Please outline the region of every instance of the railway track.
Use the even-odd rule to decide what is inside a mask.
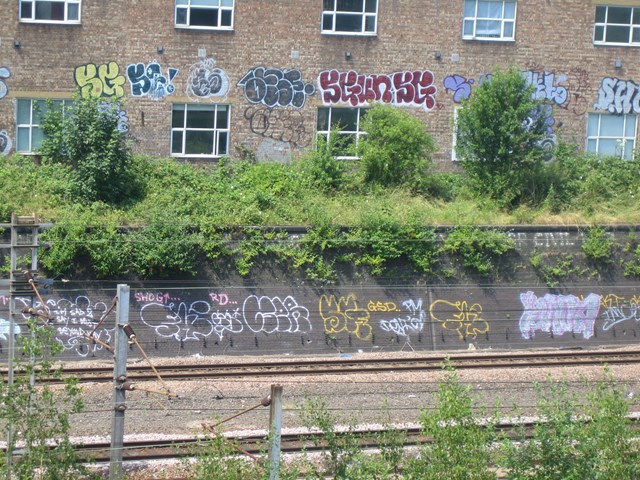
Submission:
[[[486,354],[478,355],[468,354],[433,356],[425,356],[382,358],[349,358],[308,360],[243,362],[231,363],[216,363],[211,361],[177,365],[159,365],[153,366],[164,380],[189,380],[240,377],[311,375],[331,375],[362,374],[382,372],[396,372],[440,370],[446,362],[450,362],[458,369],[525,368],[545,368],[575,366],[631,364],[640,363],[640,350],[604,351],[558,351],[550,352]],[[113,367],[63,367],[64,377],[75,377],[81,382],[109,382],[113,380]],[[127,367],[127,378],[131,381],[156,380],[157,376],[148,365],[136,365]],[[0,369],[0,375],[6,377],[7,369]],[[60,381],[52,378],[52,382]]]

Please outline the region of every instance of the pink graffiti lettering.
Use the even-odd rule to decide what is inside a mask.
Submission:
[[[589,294],[586,298],[581,299],[573,295],[558,295],[546,294],[539,299],[533,292],[529,291],[520,295],[520,299],[524,307],[524,311],[520,319],[520,330],[523,338],[530,339],[534,337],[536,331],[544,332],[559,335],[569,332],[582,335],[584,339],[590,339],[594,333],[595,320],[599,313],[601,296],[593,293]]]
[[[170,297],[169,293],[142,292],[135,292],[135,300],[138,302],[158,302],[168,304],[170,300],[175,300]]]
[[[210,293],[209,296],[212,302],[215,304],[222,306],[230,304],[235,304],[238,302],[231,302],[227,294],[223,293]]]
[[[433,73],[429,71],[412,71],[398,72],[386,75],[362,75],[354,71],[342,72],[335,70],[327,70],[320,73],[318,82],[324,104],[329,105],[340,103],[345,103],[355,107],[366,105],[371,102],[378,102],[402,106],[410,106],[421,107],[428,111],[436,106],[435,98],[436,90]]]

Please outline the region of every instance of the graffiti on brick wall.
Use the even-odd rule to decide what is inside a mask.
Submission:
[[[623,322],[630,321],[640,322],[640,297],[633,295],[630,299],[611,293],[602,297],[601,304],[604,322],[602,327],[603,331],[607,331],[619,324]]]
[[[315,86],[310,83],[304,83],[300,70],[292,69],[267,68],[259,66],[250,69],[236,85],[244,89],[245,98],[252,104],[263,104],[270,108],[285,107],[302,108],[307,98],[315,93]]]
[[[8,92],[8,88],[4,80],[10,77],[10,71],[8,67],[0,67],[0,99],[4,98],[7,94]]]
[[[143,324],[151,328],[157,336],[182,341],[198,341],[214,336],[219,340],[230,334],[240,334],[244,332],[256,334],[309,333],[311,329],[308,309],[300,305],[293,296],[262,296],[250,295],[241,302],[230,301],[228,295],[216,293],[207,300],[185,301],[160,294],[151,301],[147,301],[137,296],[137,301],[141,302],[140,315]]]
[[[228,94],[230,83],[228,76],[222,69],[216,67],[216,61],[212,58],[207,58],[199,61],[190,67],[187,81],[186,92],[189,97],[196,100],[211,98],[223,98]]]
[[[598,101],[593,105],[593,109],[607,111],[614,114],[640,114],[640,85],[630,80],[623,80],[613,77],[606,77],[602,79],[598,92]]]
[[[533,292],[528,291],[520,294],[520,299],[524,309],[519,322],[520,331],[524,339],[532,339],[538,331],[555,335],[561,335],[569,333],[582,335],[584,339],[590,339],[594,334],[595,322],[600,310],[601,296],[593,293],[589,294],[585,299],[573,295],[547,294],[541,297],[536,296]]]
[[[279,141],[288,143],[293,146],[304,146],[308,144],[309,140],[309,135],[306,130],[302,114],[299,110],[292,108],[276,109],[256,105],[247,107],[244,112],[245,119],[249,122],[249,126],[252,132],[263,137]]]
[[[367,75],[359,74],[355,71],[341,72],[334,70],[321,71],[318,80],[319,89],[324,105],[345,104],[353,106],[364,106],[372,102],[384,103],[399,106],[420,107],[426,110],[432,110],[436,105],[435,96],[437,92],[433,73],[429,70],[396,72],[391,74]]]
[[[121,107],[119,103],[113,104],[106,103],[102,103],[97,106],[99,111],[103,112],[107,112],[114,116],[117,122],[116,129],[126,134],[129,130],[129,119],[126,112]]]
[[[127,66],[127,76],[131,85],[131,95],[135,97],[148,97],[154,100],[162,100],[167,96],[174,93],[175,89],[173,82],[180,69],[169,67],[165,76],[162,72],[162,69],[159,63],[155,60],[146,65],[143,63],[131,64]]]
[[[10,330],[10,321],[4,318],[0,318],[0,339],[5,340],[9,340]],[[21,329],[19,325],[15,324],[14,327],[14,335],[18,335],[21,334]]]
[[[483,317],[482,311],[483,311],[482,305],[476,303],[470,304],[467,300],[449,301],[440,299],[433,302],[430,306],[429,310],[432,320],[440,323],[443,329],[457,332],[459,339],[463,340],[469,337],[474,339],[477,335],[488,333],[490,329],[489,324]]]
[[[0,130],[0,156],[7,156],[10,152],[12,148],[13,144],[11,138],[6,130]]]
[[[65,351],[74,353],[81,357],[86,357],[104,349],[103,345],[89,341],[84,334],[90,334],[108,308],[106,303],[100,301],[96,302],[91,301],[89,297],[80,295],[73,299],[45,299],[45,304],[54,319],[50,322],[56,333],[55,338],[61,344]],[[114,328],[113,322],[110,327],[102,326],[94,333],[94,337],[105,343],[111,343],[113,338]],[[17,297],[16,304],[18,310],[32,306],[31,298]],[[38,311],[44,311],[44,306],[39,301],[35,301],[32,307]],[[22,313],[21,317],[22,321],[26,320],[30,315]]]
[[[454,75],[450,75],[444,78],[443,83],[446,93],[452,92],[453,96],[452,96],[454,103],[460,103],[469,98],[470,98],[472,91],[472,86],[475,82],[474,79],[467,79],[461,75],[455,74]]]
[[[112,61],[107,63],[99,65],[92,63],[83,64],[76,67],[74,73],[74,79],[78,87],[83,98],[94,97],[111,97],[120,98],[124,96],[124,86],[126,82],[125,76],[121,74],[119,65]]]

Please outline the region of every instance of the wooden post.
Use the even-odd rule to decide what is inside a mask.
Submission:
[[[109,480],[121,480],[123,476],[122,464],[123,458],[125,415],[126,406],[125,401],[125,392],[123,385],[126,380],[127,367],[128,337],[123,328],[128,325],[129,302],[130,286],[118,283],[117,290],[117,299],[115,341],[114,355],[115,353],[113,407],[111,437],[111,457],[109,475]]]
[[[271,392],[270,419],[270,431],[269,429],[270,441],[269,457],[270,471],[269,480],[278,480],[279,477],[280,465],[281,432],[282,428],[282,399],[283,387],[280,385],[271,385]]]

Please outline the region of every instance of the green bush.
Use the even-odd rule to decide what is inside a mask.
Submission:
[[[460,226],[455,228],[447,235],[442,248],[447,253],[461,256],[463,261],[464,266],[482,275],[488,275],[495,272],[496,268],[496,261],[499,256],[515,250],[515,242],[504,232],[494,229],[482,229],[478,227],[470,226]]]
[[[595,226],[591,228],[587,231],[586,238],[582,245],[582,249],[587,258],[595,262],[603,263],[607,264],[612,262],[613,246],[613,242],[604,228]]]
[[[476,194],[485,195],[500,203],[501,206],[510,208],[536,197],[545,156],[541,143],[546,133],[547,123],[547,110],[541,102],[533,98],[533,87],[529,86],[519,70],[513,67],[505,72],[498,70],[492,74],[491,78],[478,86],[471,97],[464,102],[458,114],[456,152]]]
[[[361,122],[361,130],[368,133],[360,141],[358,153],[361,159],[360,163],[364,182],[386,186],[403,185],[411,186],[419,184],[431,163],[431,155],[436,149],[434,140],[426,131],[422,121],[403,110],[387,105],[378,104],[368,110]]]
[[[304,154],[300,159],[298,164],[301,172],[311,186],[318,188],[322,191],[329,192],[337,190],[342,187],[348,167],[346,161],[337,159],[338,153],[340,149],[340,136],[336,131],[332,131],[327,139],[324,137],[319,137],[315,149],[311,149]]]
[[[38,152],[41,156],[44,164],[63,164],[71,169],[72,175],[71,193],[74,197],[94,201],[103,201],[107,203],[122,203],[141,196],[141,184],[132,167],[132,156],[125,142],[125,133],[118,127],[121,121],[119,104],[114,100],[107,100],[90,96],[85,99],[76,92],[73,105],[64,109],[53,107],[53,103],[49,102],[41,126],[45,136]]]

